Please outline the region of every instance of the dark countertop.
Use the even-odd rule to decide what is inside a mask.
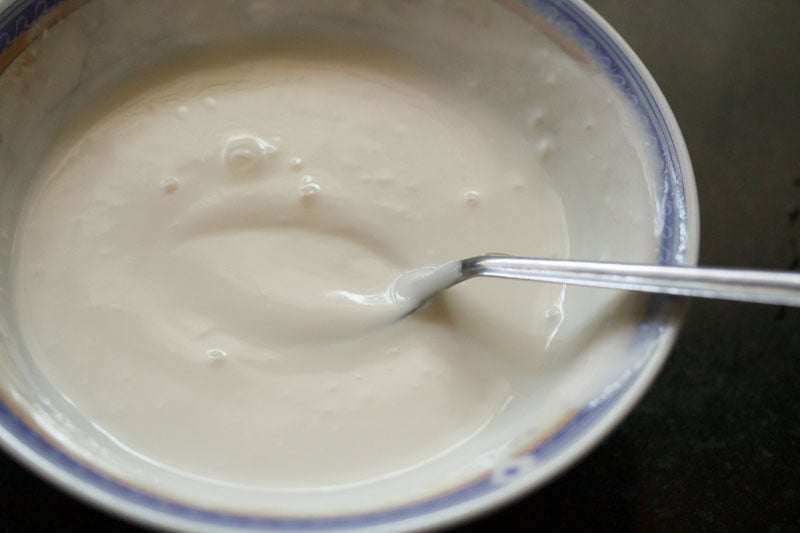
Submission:
[[[557,530],[683,530],[800,532],[800,309],[695,301],[672,355],[646,398],[611,436],[584,460],[542,490],[454,532]],[[688,2],[665,0],[589,0],[638,53],[664,91],[683,130],[695,168],[702,213],[701,264],[800,270],[800,2],[793,0],[707,0]],[[74,501],[0,453],[0,530],[5,532],[32,531],[83,531],[91,527],[114,531],[140,531]]]

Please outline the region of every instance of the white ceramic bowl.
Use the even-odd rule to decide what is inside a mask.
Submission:
[[[627,414],[653,380],[673,344],[683,308],[670,298],[655,297],[624,301],[642,305],[634,321],[605,330],[602,341],[576,348],[568,360],[556,362],[540,391],[520,400],[480,445],[459,451],[450,461],[476,464],[470,477],[455,480],[437,474],[435,468],[350,492],[282,496],[264,509],[290,508],[291,512],[234,512],[224,503],[242,495],[192,479],[174,478],[158,486],[146,483],[148,466],[103,441],[89,422],[63,402],[31,364],[17,332],[10,282],[12,240],[22,198],[36,166],[61,127],[96,95],[167,55],[259,34],[345,30],[349,38],[369,42],[371,32],[396,32],[398,41],[427,46],[435,57],[437,47],[456,47],[474,61],[475,70],[459,72],[467,83],[508,89],[509,98],[532,98],[531,113],[542,115],[534,103],[542,100],[550,107],[547,138],[563,141],[544,164],[563,200],[574,257],[680,264],[695,263],[698,244],[697,201],[689,158],[675,120],[659,89],[633,52],[597,14],[579,0],[375,2],[273,1],[207,2],[141,0],[136,2],[57,0],[20,0],[6,4],[0,16],[0,255],[0,393],[0,441],[9,453],[60,487],[103,508],[147,524],[180,530],[225,531],[390,531],[441,526],[489,510],[545,483],[587,452]],[[619,140],[586,141],[594,151],[612,150],[615,158],[640,162],[633,172],[601,167],[592,176],[577,173],[569,140],[577,138],[576,111],[602,108],[619,127]],[[548,413],[551,424],[531,427],[524,414],[557,393],[583,387],[588,393],[579,405],[554,404]],[[569,289],[566,306],[613,310],[617,297]],[[405,23],[414,19],[417,33],[410,40]],[[566,72],[559,70],[555,57],[569,58]],[[144,472],[134,483],[123,471]],[[492,445],[503,453],[480,454]],[[218,498],[219,505],[198,504]],[[464,43],[464,32],[477,38]],[[539,133],[531,136],[532,149]]]

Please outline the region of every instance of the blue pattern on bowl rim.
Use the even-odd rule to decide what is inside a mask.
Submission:
[[[626,354],[635,362],[632,369],[614,385],[579,410],[554,433],[499,469],[458,489],[421,501],[391,509],[345,516],[320,518],[266,517],[211,511],[167,500],[126,485],[78,462],[38,434],[5,404],[0,401],[0,427],[57,469],[97,489],[123,501],[179,520],[178,524],[269,531],[321,531],[385,526],[451,509],[490,494],[527,473],[581,438],[625,395],[657,349],[664,349],[662,336],[668,324],[674,317],[674,308],[667,297],[651,297],[645,315]],[[660,157],[663,192],[661,210],[664,231],[661,236],[658,258],[659,264],[680,264],[686,259],[688,243],[687,187],[684,178],[691,175],[691,169],[682,167],[677,146],[664,115],[643,76],[614,39],[597,23],[581,0],[522,0],[521,4],[539,14],[544,21],[579,45],[581,53],[608,76],[638,114]],[[38,19],[64,0],[17,0],[0,15],[0,53],[7,48]],[[426,526],[434,525],[452,517],[441,516],[442,520],[432,519]]]
[[[64,0],[18,0],[0,14],[0,53],[10,46],[15,39],[26,30],[37,20],[55,6]]]

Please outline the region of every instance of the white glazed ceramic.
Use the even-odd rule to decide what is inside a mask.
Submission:
[[[580,0],[364,2],[239,0],[230,3],[150,0],[21,0],[0,5],[0,178],[0,441],[10,454],[69,492],[111,511],[148,524],[177,530],[208,531],[395,531],[441,526],[487,511],[545,483],[590,450],[630,411],[654,378],[671,348],[682,314],[680,305],[667,298],[619,300],[617,295],[567,292],[567,316],[579,315],[586,302],[617,309],[622,303],[634,309],[637,320],[605,330],[591,346],[572,346],[573,357],[548,363],[542,382],[499,417],[486,436],[416,471],[362,487],[291,495],[262,491],[238,491],[162,470],[146,463],[103,435],[55,393],[31,363],[17,334],[9,278],[12,242],[22,198],[39,161],[60,128],[95,97],[167,55],[253,36],[306,31],[344,33],[357,42],[367,42],[375,32],[397,31],[398,44],[411,43],[431,49],[457,45],[478,68],[459,71],[466,82],[479,88],[495,83],[514,98],[531,98],[530,114],[540,113],[535,102],[554,89],[578,107],[604,104],[619,122],[621,143],[594,147],[611,150],[621,159],[641,157],[642,167],[632,174],[601,167],[591,176],[576,174],[570,149],[555,150],[544,163],[564,201],[573,257],[681,264],[695,263],[698,244],[697,202],[690,162],[674,117],[648,72],[618,35]],[[543,125],[548,140],[568,139],[583,125],[559,119],[558,104]],[[591,71],[596,78],[592,87],[570,85],[570,68]],[[493,32],[494,20],[506,17],[516,21],[511,34]],[[553,51],[572,57],[573,64],[563,72],[550,60]],[[576,388],[587,391],[581,405],[569,406],[558,398],[575,396]],[[540,409],[549,423],[532,426],[525,413]],[[404,22],[414,19],[419,35],[405,34]],[[568,339],[577,322],[566,322],[559,335]],[[479,37],[473,42],[458,42],[465,32]],[[532,150],[539,146],[538,130],[531,133]],[[650,211],[625,208],[643,203]],[[263,512],[236,510],[262,506]]]

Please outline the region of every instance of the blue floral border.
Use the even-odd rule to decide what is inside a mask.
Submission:
[[[15,2],[0,14],[0,53],[12,45],[16,38],[25,31],[36,21],[51,9],[64,0],[24,0]]]

